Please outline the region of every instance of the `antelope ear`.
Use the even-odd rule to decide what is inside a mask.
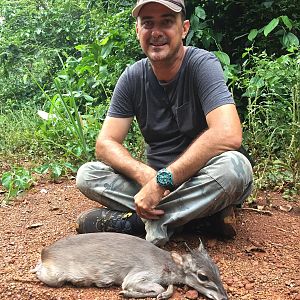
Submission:
[[[198,251],[201,252],[205,251],[205,248],[203,243],[201,239],[199,237],[199,244]]]
[[[189,252],[192,252],[192,250],[185,241],[184,244],[186,248]]]
[[[171,256],[174,262],[178,265],[182,266],[183,264],[183,257],[179,254],[173,251],[171,252]]]

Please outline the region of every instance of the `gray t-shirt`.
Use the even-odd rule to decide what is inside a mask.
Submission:
[[[129,117],[136,117],[147,146],[147,158],[148,164],[157,170],[167,166],[179,156],[201,132],[207,128],[206,115],[215,108],[225,104],[233,104],[234,101],[225,83],[222,68],[217,58],[210,52],[193,47],[188,47],[183,62],[177,75],[171,82],[166,83],[158,81],[147,58],[140,60],[131,66],[127,67],[119,79],[115,88],[107,116],[122,118]]]

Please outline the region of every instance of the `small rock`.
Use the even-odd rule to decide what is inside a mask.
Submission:
[[[59,207],[53,207],[49,208],[49,211],[55,211],[59,210]]]
[[[217,240],[215,239],[210,239],[212,240],[208,240],[207,243],[207,247],[210,248],[214,248],[217,244]]]
[[[250,282],[248,283],[254,283],[255,281],[255,279],[253,278],[248,278],[246,279]]]
[[[232,286],[234,282],[231,278],[227,279],[226,278],[225,282],[228,286]]]
[[[37,228],[43,226],[43,224],[41,223],[36,223],[29,225],[25,228],[30,229]]]
[[[246,283],[244,287],[245,287],[246,290],[252,290],[254,288],[254,284],[252,283]]]
[[[194,290],[190,290],[186,292],[185,297],[188,299],[194,300],[198,298],[198,291]]]
[[[295,296],[294,300],[300,300],[300,293],[299,293]]]

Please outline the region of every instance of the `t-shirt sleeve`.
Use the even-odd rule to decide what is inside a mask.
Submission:
[[[129,78],[129,71],[127,67],[118,80],[114,90],[112,98],[109,107],[107,115],[111,117],[125,118],[134,116],[134,111],[132,103],[132,97],[130,89],[131,86]]]
[[[223,70],[219,61],[215,55],[207,51],[203,59],[199,60],[195,65],[196,69],[194,69],[197,87],[198,87],[198,96],[200,99],[203,111],[206,116],[210,111],[211,111],[220,106],[227,104],[234,104],[233,98],[225,82]]]

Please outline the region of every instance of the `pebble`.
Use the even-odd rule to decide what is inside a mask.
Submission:
[[[246,283],[244,287],[245,287],[246,290],[252,290],[254,288],[254,284],[252,283]]]
[[[295,296],[294,300],[300,300],[300,293],[299,293]]]
[[[226,278],[225,282],[228,286],[232,286],[234,282],[231,278],[227,279]]]
[[[190,290],[186,292],[185,296],[187,299],[194,300],[198,298],[198,291],[194,290]]]

